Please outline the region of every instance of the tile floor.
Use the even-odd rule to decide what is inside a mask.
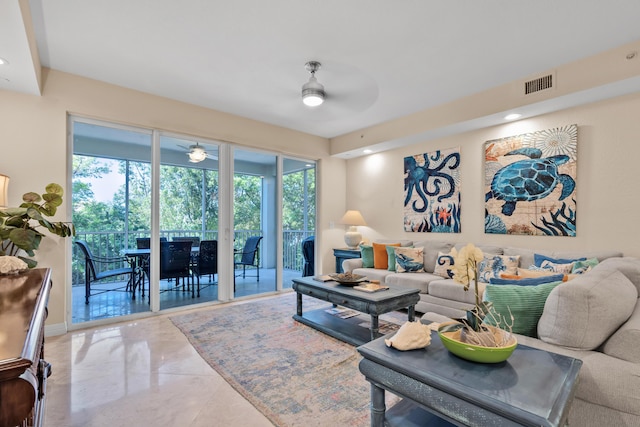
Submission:
[[[166,315],[75,331],[62,336],[46,338],[45,357],[52,365],[52,374],[48,381],[45,425],[56,427],[178,426],[182,427],[273,426],[268,420],[232,388],[200,357],[181,332],[173,325]],[[243,301],[232,304],[248,303]],[[218,307],[203,308],[209,310]]]

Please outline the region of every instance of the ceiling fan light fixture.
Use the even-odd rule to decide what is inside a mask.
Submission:
[[[320,68],[321,64],[315,61],[310,61],[305,64],[305,67],[311,74],[309,81],[302,86],[302,95],[303,103],[308,106],[313,107],[321,105],[324,102],[325,96],[324,86],[318,82],[315,76],[315,72]]]
[[[198,146],[195,146],[190,149],[192,150],[187,153],[187,154],[189,158],[189,162],[196,163],[202,162],[203,161],[207,158],[207,154],[206,152],[202,147]]]

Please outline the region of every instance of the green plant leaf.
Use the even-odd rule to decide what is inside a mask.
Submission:
[[[9,239],[19,248],[25,251],[31,256],[33,256],[33,250],[38,248],[40,239],[37,238],[40,237],[36,231],[31,229],[16,228],[11,231],[9,235]]]
[[[37,261],[36,261],[32,259],[21,256],[18,256],[18,258],[20,258],[22,260],[27,264],[28,268],[33,268],[37,266]]]
[[[23,201],[29,203],[39,203],[42,199],[40,195],[34,192],[28,192],[23,195]]]
[[[46,186],[45,191],[49,194],[53,194],[59,196],[60,198],[63,196],[64,192],[63,188],[59,184],[53,183],[51,183]]]
[[[58,194],[52,193],[46,193],[48,194],[43,194],[43,198],[47,203],[45,204],[56,207],[60,206],[63,202],[63,201],[62,197]]]
[[[1,211],[3,215],[1,216],[11,216],[9,217],[16,216],[21,216],[27,213],[27,209],[21,207],[17,208],[9,207]]]

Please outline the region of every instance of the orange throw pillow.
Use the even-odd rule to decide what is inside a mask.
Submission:
[[[387,244],[373,243],[374,259],[374,268],[379,269],[383,269],[388,270],[388,261],[389,257],[385,247],[390,246],[399,247],[400,243]]]

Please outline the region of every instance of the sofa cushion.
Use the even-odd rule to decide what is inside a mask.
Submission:
[[[427,293],[429,289],[429,283],[435,280],[439,280],[442,278],[431,273],[420,272],[418,273],[409,274],[401,273],[394,273],[390,274],[385,277],[385,284],[399,286],[405,288],[410,288],[419,289],[421,293]]]
[[[439,251],[440,252],[446,253],[450,251],[453,246],[453,243],[446,242],[433,240],[426,240],[417,242],[413,245],[416,247],[424,247],[424,270],[429,273],[433,273],[434,271]]]
[[[621,359],[640,364],[640,338],[640,304],[637,303],[631,316],[605,343],[602,348],[603,353]]]
[[[435,297],[472,304],[475,304],[475,285],[472,283],[466,292],[463,285],[451,279],[441,279],[439,280],[435,280],[429,283],[429,294]],[[481,282],[478,285],[480,299],[482,299],[486,284]]]
[[[374,266],[373,246],[369,245],[364,245],[360,244],[360,249],[363,267],[366,268],[373,268]]]
[[[410,248],[399,247],[394,249],[395,257],[393,261],[395,265],[395,271],[399,273],[410,272],[410,273],[423,272],[423,268],[424,252],[422,247]]]
[[[478,268],[479,280],[488,284],[491,278],[498,278],[501,273],[516,274],[519,262],[519,256],[490,255],[486,254],[484,258],[479,264]]]
[[[487,285],[485,291],[485,300],[492,302],[492,306],[483,323],[507,329],[505,325],[513,323],[512,332],[528,336],[535,337],[537,325],[545,307],[545,302],[552,291],[563,282],[559,281],[533,286],[503,285]]]
[[[592,270],[607,269],[616,269],[622,273],[635,285],[639,295],[640,295],[640,259],[631,257],[612,257],[604,260],[600,260],[600,263]]]
[[[374,268],[379,269],[388,269],[388,265],[389,257],[386,247],[389,246],[394,246],[399,247],[401,243],[390,243],[392,244],[378,243],[375,242],[372,244],[374,252]]]
[[[386,247],[387,258],[388,256],[387,263],[387,270],[394,272],[396,271],[396,267],[395,252],[396,246],[388,245]]]
[[[502,255],[504,254],[504,250],[502,247],[490,245],[475,244],[476,247],[480,249],[483,253],[487,255],[490,254],[498,255]],[[454,246],[457,251],[459,251],[469,243],[458,243]]]
[[[589,350],[597,348],[623,323],[629,318],[636,304],[638,293],[635,287],[624,274],[615,269],[593,269],[593,270],[559,286],[549,296],[538,326],[538,334],[541,339],[546,342],[571,348]]]
[[[455,260],[453,255],[450,251],[449,253],[438,252],[438,258],[437,256],[435,267],[433,271],[434,274],[442,277],[448,279],[452,279],[453,275],[451,268],[454,264]]]

